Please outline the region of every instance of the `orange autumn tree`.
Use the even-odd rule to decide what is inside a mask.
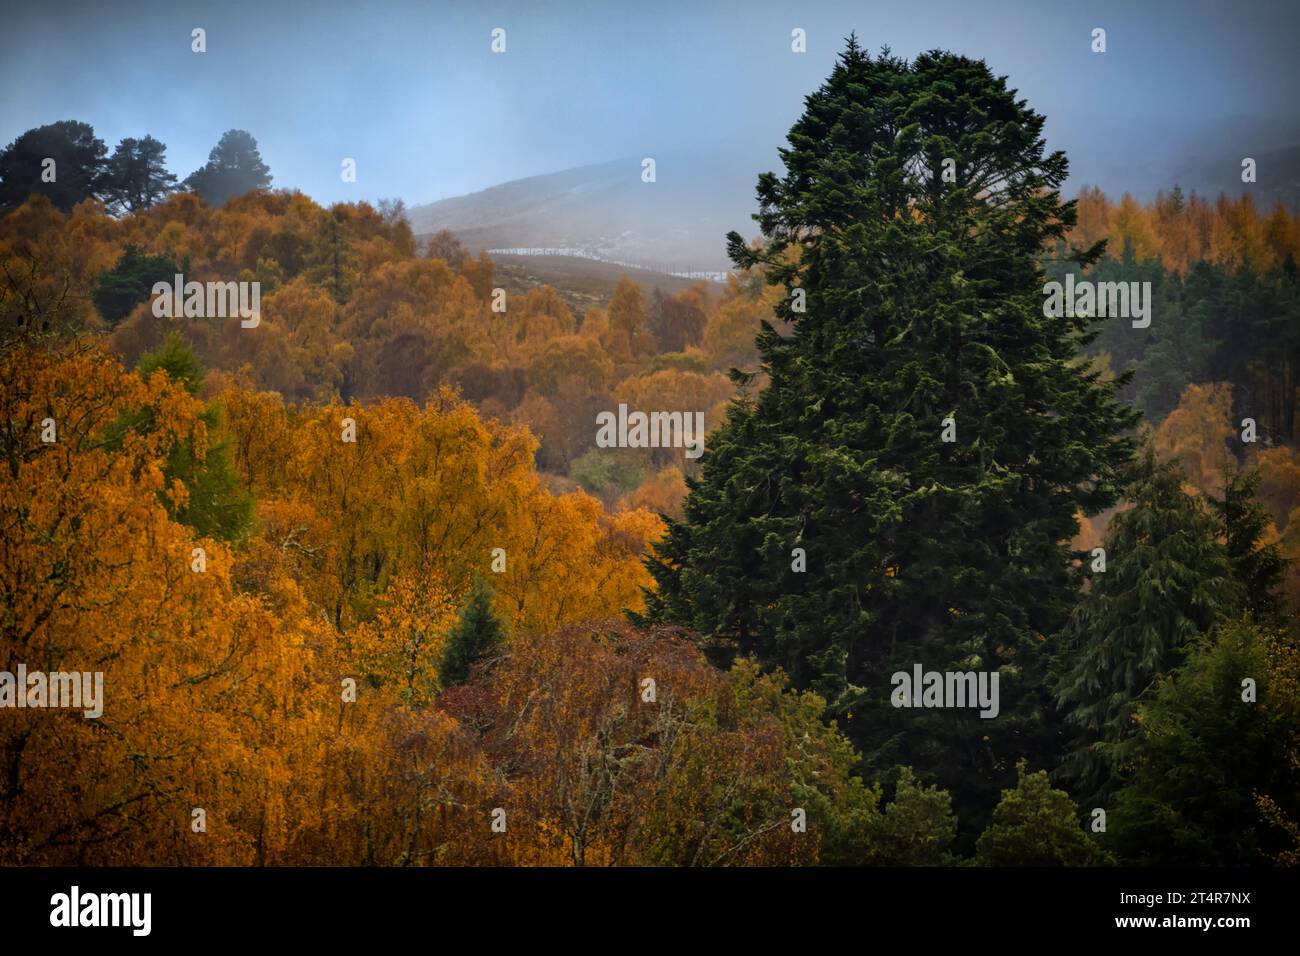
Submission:
[[[1126,194],[1116,204],[1095,187],[1085,186],[1078,195],[1078,222],[1069,235],[1070,242],[1085,249],[1100,239],[1109,239],[1108,255],[1119,258],[1127,243],[1138,261],[1158,258],[1166,269],[1184,275],[1199,261],[1230,269],[1247,266],[1260,273],[1284,264],[1289,257],[1292,262],[1300,262],[1300,217],[1277,200],[1267,211],[1261,211],[1249,193],[1233,198],[1221,194],[1215,199],[1184,193],[1178,186],[1159,192],[1151,202],[1141,203]]]
[[[1118,255],[1125,249],[1130,250],[1134,258],[1139,262],[1159,257],[1161,249],[1160,240],[1156,233],[1147,210],[1126,192],[1117,207],[1111,211],[1108,232],[1112,254]]]
[[[1188,384],[1177,406],[1157,428],[1155,434],[1155,450],[1161,461],[1178,460],[1190,482],[1198,492],[1219,496],[1223,493],[1226,472],[1234,463],[1228,444],[1234,434],[1232,419],[1231,386],[1227,383]]]
[[[275,745],[283,717],[295,707],[311,645],[322,633],[291,585],[282,585],[277,609],[236,587],[233,556],[227,547],[169,519],[165,502],[184,498],[184,485],[166,485],[162,474],[168,454],[183,439],[201,456],[206,438],[200,404],[161,371],[144,380],[98,350],[76,342],[53,348],[6,348],[0,360],[6,465],[0,483],[0,555],[5,625],[0,652],[2,670],[103,672],[103,716],[91,721],[75,710],[10,710],[1,725],[4,780],[18,783],[0,790],[0,850],[7,863],[239,862],[249,860],[267,783],[283,775],[283,749]],[[206,814],[206,840],[191,840],[195,807]],[[121,429],[144,408],[151,410],[150,429]]]
[[[318,404],[404,397],[421,404],[447,385],[458,388],[483,414],[527,426],[539,441],[538,468],[562,476],[593,446],[595,413],[606,408],[620,383],[671,369],[694,374],[753,364],[753,338],[775,301],[748,277],[729,282],[718,301],[702,283],[670,297],[625,278],[600,291],[580,326],[569,302],[555,288],[494,279],[494,265],[483,253],[475,260],[451,236],[440,236],[420,251],[399,209],[358,203],[321,207],[299,192],[266,191],[240,196],[216,209],[192,193],[177,193],[147,209],[117,218],[92,201],[65,215],[37,196],[0,221],[0,257],[8,269],[0,278],[0,317],[16,326],[28,321],[70,332],[107,332],[109,346],[131,365],[176,332],[194,347],[199,359],[222,383],[278,392],[290,401]],[[162,318],[153,314],[150,289],[159,269],[170,279],[175,268],[189,281],[258,282],[262,296],[257,328],[197,317]],[[111,316],[97,313],[98,288],[112,289]],[[662,348],[687,346],[662,362]]]
[[[682,515],[682,510],[688,491],[684,476],[680,468],[675,465],[670,465],[648,475],[642,483],[633,491],[624,496],[618,504],[623,508],[643,508],[656,513],[679,519]]]
[[[439,687],[439,672],[447,633],[457,619],[457,601],[436,571],[402,575],[391,583],[381,597],[375,618],[357,628],[349,641],[356,666],[376,685],[388,684],[401,701],[416,706],[428,706],[435,700]]]
[[[5,715],[0,818],[4,862],[293,864],[349,861],[373,865],[624,862],[717,864],[814,863],[826,847],[839,854],[864,838],[876,793],[851,777],[852,750],[820,717],[823,704],[749,668],[722,675],[681,638],[637,632],[622,624],[585,628],[571,623],[638,602],[640,551],[659,523],[645,511],[609,517],[585,494],[551,496],[531,473],[526,433],[484,424],[454,396],[421,410],[406,402],[296,409],[232,386],[222,393],[240,461],[261,460],[244,478],[262,500],[255,535],[233,547],[201,538],[169,517],[166,500],[186,493],[162,479],[168,453],[183,438],[201,455],[205,438],[201,403],[160,371],[145,379],[85,342],[55,348],[9,348],[0,367],[8,429],[0,506],[5,601],[4,667],[103,669],[106,681],[103,717],[30,709]],[[447,540],[505,543],[507,568],[492,577],[513,636],[502,664],[435,705],[438,655],[457,607],[451,575],[482,570],[477,548],[446,547]],[[574,772],[605,745],[633,748],[617,786]],[[354,415],[365,446],[335,448],[334,418]],[[663,691],[641,711],[639,676],[649,668]],[[143,407],[152,410],[149,430],[120,430]],[[505,811],[510,827],[500,838],[490,828],[495,809]],[[512,717],[516,733],[488,720],[490,706]],[[806,833],[789,826],[794,806],[810,815]],[[45,418],[61,423],[54,442],[40,441]],[[410,438],[406,452],[387,439],[401,432]],[[586,823],[571,810],[593,800]]]
[[[53,346],[6,344],[0,364],[5,423],[0,501],[0,582],[6,626],[0,640],[0,670],[103,672],[103,714],[93,721],[72,710],[8,709],[0,726],[0,857],[4,863],[300,863],[352,861],[382,864],[492,861],[491,844],[477,844],[496,779],[474,740],[449,717],[429,712],[422,690],[427,658],[454,614],[450,594],[436,581],[397,577],[380,597],[374,618],[348,636],[333,627],[297,579],[314,556],[312,508],[293,500],[272,506],[256,536],[232,549],[170,519],[167,505],[187,492],[163,478],[169,455],[181,440],[202,456],[206,437],[201,404],[162,371],[145,380],[85,341]],[[270,446],[284,442],[288,418],[256,401],[244,404]],[[288,462],[281,458],[251,484],[285,481]],[[126,427],[144,409],[150,410],[149,429]],[[409,640],[412,626],[431,636],[427,648]]]
[[[596,500],[579,491],[558,497],[544,488],[533,468],[534,441],[525,429],[481,420],[471,405],[444,388],[421,409],[407,400],[283,409],[274,397],[233,388],[220,394],[227,412],[236,466],[254,491],[268,532],[281,540],[306,594],[341,632],[374,617],[377,602],[392,580],[436,571],[451,594],[462,598],[477,573],[491,577],[498,610],[512,627],[542,631],[567,623],[641,607],[641,588],[650,582],[639,556],[661,529],[657,517],[643,510],[606,515]],[[352,421],[356,441],[344,441],[345,421]]]

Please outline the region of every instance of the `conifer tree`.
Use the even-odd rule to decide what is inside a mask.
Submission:
[[[1182,471],[1173,463],[1159,464],[1149,446],[1136,465],[1130,495],[1134,507],[1114,515],[1105,542],[1106,570],[1093,576],[1090,589],[1061,635],[1062,664],[1057,696],[1066,727],[1074,729],[1074,745],[1057,773],[1085,796],[1101,800],[1113,789],[1111,749],[1134,733],[1133,714],[1137,702],[1181,662],[1183,649],[1236,610],[1242,591],[1233,580],[1226,546],[1218,539],[1217,521],[1200,500],[1183,491]]]
[[[503,628],[492,607],[492,591],[482,578],[477,577],[468,601],[457,623],[448,634],[440,675],[442,686],[447,687],[461,683],[468,679],[474,665],[493,656],[504,642]]]
[[[109,181],[106,172],[106,146],[90,125],[79,121],[65,120],[27,130],[0,151],[0,212],[7,212],[20,205],[32,194],[44,194],[60,210],[67,212],[84,199],[102,199]]]
[[[1295,676],[1300,659],[1293,637],[1279,630],[1246,621],[1231,621],[1194,642],[1183,665],[1166,677],[1139,707],[1136,736],[1119,747],[1122,762],[1133,769],[1110,803],[1110,833],[1125,861],[1139,865],[1216,866],[1266,865],[1291,842],[1286,831],[1275,826],[1261,812],[1261,796],[1284,815],[1300,815],[1300,769],[1293,746],[1300,737],[1300,704]]]
[[[185,179],[184,185],[200,195],[213,206],[220,206],[230,199],[252,190],[268,188],[272,181],[269,168],[263,161],[254,136],[243,130],[233,129],[225,132],[210,152],[208,162]]]
[[[1259,621],[1276,621],[1282,611],[1282,599],[1278,591],[1288,562],[1277,542],[1263,544],[1265,537],[1271,526],[1271,519],[1267,510],[1254,496],[1262,478],[1258,468],[1247,470],[1239,469],[1228,477],[1222,499],[1211,498],[1208,503],[1219,522],[1219,533],[1225,541],[1232,574],[1241,590],[1242,609]]]
[[[691,626],[721,662],[736,651],[752,654],[826,697],[877,776],[900,762],[988,811],[1014,774],[1015,756],[1037,748],[1049,702],[1041,691],[1044,641],[1063,624],[1080,585],[1067,542],[1077,531],[1076,513],[1091,513],[1112,503],[1120,470],[1132,455],[1132,414],[1113,399],[1124,379],[1107,382],[1071,360],[1095,332],[1091,318],[1045,316],[1041,251],[1063,240],[1077,213],[1058,193],[1068,169],[1063,153],[1044,153],[1043,120],[982,62],[936,50],[909,63],[885,52],[873,59],[851,37],[828,81],[810,97],[781,154],[787,173],[759,178],[761,249],[729,235],[731,258],[786,289],[776,314],[792,331],[782,336],[767,322],[757,341],[769,384],[755,400],[737,403],[709,443],[680,522],[672,523],[650,566],[659,586],[648,598],[648,618]],[[973,711],[893,709],[889,676],[916,663],[929,669],[1001,671],[1001,713],[984,721]],[[1091,262],[1103,251],[1097,246],[1075,255]]]
[[[107,165],[107,194],[109,202],[124,212],[134,212],[147,209],[164,200],[168,194],[177,189],[177,176],[167,170],[165,163],[166,146],[151,136],[147,135],[140,139],[125,138],[118,145]]]
[[[100,275],[93,289],[92,301],[109,327],[116,327],[137,305],[148,300],[155,283],[161,281],[170,283],[176,274],[188,270],[166,255],[151,255],[134,244],[128,244],[114,266]]]

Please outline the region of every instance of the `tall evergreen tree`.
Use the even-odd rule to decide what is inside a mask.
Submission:
[[[129,212],[148,209],[177,188],[177,176],[167,170],[165,163],[166,146],[151,136],[147,135],[141,139],[125,138],[119,143],[107,165],[107,198],[116,208]]]
[[[1040,253],[1063,238],[1077,213],[1058,193],[1068,169],[1063,153],[1044,154],[1043,120],[981,62],[940,51],[908,63],[885,52],[873,59],[851,37],[828,81],[810,97],[781,154],[787,173],[758,178],[764,247],[754,251],[732,232],[728,251],[740,267],[763,266],[769,282],[787,287],[777,315],[794,328],[784,337],[767,323],[757,341],[769,383],[756,400],[736,404],[710,442],[680,522],[673,522],[650,567],[659,588],[648,596],[648,618],[688,625],[704,636],[717,657],[749,652],[827,697],[875,773],[906,763],[987,812],[1013,778],[1017,755],[1034,749],[1049,702],[1042,690],[1042,647],[1065,620],[1080,585],[1067,542],[1077,531],[1076,517],[1112,503],[1119,471],[1132,455],[1134,414],[1114,402],[1115,387],[1071,361],[1096,331],[1086,317],[1046,318]],[[917,663],[928,669],[1000,671],[1001,715],[983,720],[974,711],[894,709],[890,704],[890,676]],[[1093,262],[1101,246],[1076,255]]]
[[[252,135],[243,130],[232,129],[224,133],[216,146],[211,150],[208,162],[185,179],[184,186],[200,194],[210,205],[221,206],[229,199],[253,190],[268,188],[272,181],[269,168],[262,160],[256,141]]]
[[[1093,575],[1090,589],[1061,635],[1061,673],[1057,683],[1059,704],[1067,727],[1074,730],[1073,746],[1057,773],[1083,797],[1101,800],[1113,790],[1114,763],[1107,754],[1136,730],[1132,717],[1138,700],[1153,689],[1158,679],[1179,665],[1184,648],[1235,610],[1242,594],[1232,577],[1227,550],[1218,537],[1218,524],[1199,499],[1184,492],[1181,470],[1175,464],[1159,464],[1149,446],[1136,465],[1129,495],[1134,507],[1114,515],[1104,543],[1106,572]]]
[[[492,590],[480,576],[475,582],[468,601],[461,613],[460,619],[448,636],[440,673],[441,686],[446,687],[461,683],[468,679],[474,665],[492,657],[505,641],[503,628],[492,607]]]

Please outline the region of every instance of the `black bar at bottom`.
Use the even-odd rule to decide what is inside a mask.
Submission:
[[[147,941],[217,943],[224,941],[363,943],[376,932],[415,932],[433,944],[455,945],[465,931],[485,934],[495,944],[514,934],[532,946],[561,933],[563,923],[574,922],[589,943],[591,930],[603,929],[628,942],[719,936],[734,943],[748,937],[771,943],[770,933],[806,935],[809,943],[841,929],[877,942],[909,926],[926,945],[949,937],[969,942],[1002,938],[1006,930],[1060,934],[1054,938],[1200,935],[1229,945],[1242,934],[1294,931],[1297,880],[1292,870],[843,869],[702,871],[630,869],[509,870],[482,869],[0,868],[0,929],[6,944],[39,937],[115,938],[129,946]],[[117,922],[116,926],[71,926],[73,922]]]

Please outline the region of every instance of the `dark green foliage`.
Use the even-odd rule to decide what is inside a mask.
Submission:
[[[771,382],[756,400],[737,404],[710,442],[680,522],[672,523],[650,567],[660,587],[648,596],[648,618],[687,625],[700,633],[719,661],[736,649],[827,697],[874,777],[905,763],[952,792],[961,807],[990,809],[1012,776],[1017,755],[1045,747],[1044,638],[1062,627],[1080,586],[1066,544],[1077,530],[1075,514],[1108,506],[1134,443],[1125,434],[1137,417],[1114,401],[1115,388],[1071,363],[1092,332],[1089,319],[1044,317],[1040,252],[1075,220],[1074,204],[1061,202],[1057,189],[1067,172],[1063,154],[1044,155],[1043,121],[981,62],[937,51],[908,64],[887,54],[872,60],[851,41],[828,82],[811,96],[781,155],[789,173],[758,180],[765,250],[754,254],[735,233],[729,246],[738,266],[763,266],[770,281],[791,289],[777,313],[794,331],[784,338],[768,325],[757,340]],[[937,670],[1001,670],[1001,716],[984,721],[973,711],[894,709],[889,704],[890,674],[918,663]],[[957,442],[941,442],[942,419],[956,417]],[[790,568],[795,546],[807,549],[807,573]],[[955,158],[956,184],[943,181],[944,158]],[[806,313],[792,310],[794,288],[806,291]]]
[[[900,767],[893,801],[886,804],[874,826],[871,864],[890,866],[945,866],[957,862],[951,851],[957,830],[957,819],[953,812],[951,795],[934,787],[922,787],[909,767]]]
[[[26,131],[0,152],[0,211],[7,211],[22,204],[33,193],[46,195],[59,210],[67,212],[86,198],[101,199],[106,185],[106,144],[97,138],[90,124],[67,120],[57,122]],[[42,182],[43,162],[47,158],[55,161],[53,182]]]
[[[1209,321],[1207,303],[1197,297],[1195,288],[1181,281],[1178,276],[1165,274],[1157,261],[1131,266],[1107,262],[1098,267],[1096,281],[1152,282],[1151,327],[1145,331],[1134,330],[1122,317],[1107,324],[1113,341],[1121,339],[1136,346],[1144,346],[1140,362],[1135,368],[1133,383],[1127,387],[1137,407],[1151,420],[1160,420],[1175,408],[1188,383],[1205,381],[1215,344],[1208,333]]]
[[[1156,421],[1173,409],[1187,384],[1209,381],[1228,381],[1234,385],[1234,417],[1255,417],[1265,442],[1296,440],[1296,382],[1300,372],[1300,288],[1292,262],[1260,274],[1250,263],[1232,270],[1205,262],[1193,263],[1185,277],[1164,272],[1157,261],[1102,259],[1086,276],[1093,281],[1152,281],[1153,317],[1150,329],[1134,331],[1126,320],[1107,321],[1089,351],[1108,353],[1112,370],[1133,375],[1118,394]],[[1067,268],[1062,264],[1048,266],[1051,277],[1060,281]]]
[[[1131,377],[1123,381],[1117,394],[1121,400],[1132,403],[1146,415],[1155,418],[1162,417],[1175,407],[1187,382],[1203,380],[1211,345],[1205,338],[1203,316],[1187,314],[1183,286],[1176,275],[1167,275],[1157,260],[1135,262],[1127,249],[1121,258],[1103,257],[1084,272],[1069,262],[1052,262],[1047,269],[1049,278],[1062,282],[1066,272],[1074,272],[1076,281],[1107,282],[1151,282],[1151,327],[1135,330],[1127,317],[1108,317],[1100,321],[1098,337],[1086,350],[1090,353],[1108,353],[1111,367],[1117,374],[1130,373]]]
[[[1213,636],[1196,640],[1184,665],[1161,681],[1157,690],[1138,708],[1138,735],[1117,750],[1115,757],[1130,777],[1116,795],[1108,826],[1122,855],[1132,863],[1189,866],[1262,865],[1288,846],[1287,834],[1263,820],[1254,794],[1270,795],[1292,819],[1300,819],[1300,770],[1288,749],[1300,736],[1300,701],[1295,698],[1294,668],[1289,681],[1273,678],[1274,664],[1289,638],[1244,621],[1225,625]],[[1243,678],[1256,680],[1257,701],[1243,702]]]
[[[350,297],[356,282],[355,252],[342,223],[342,211],[337,207],[333,207],[331,216],[325,221],[324,242],[317,264],[306,272],[312,281],[328,286],[336,302],[346,303]]]
[[[1090,590],[1077,607],[1060,639],[1062,659],[1057,698],[1065,725],[1074,732],[1072,749],[1057,773],[1089,799],[1101,799],[1110,789],[1112,768],[1102,745],[1119,742],[1133,733],[1132,714],[1137,701],[1181,661],[1181,649],[1234,611],[1242,593],[1234,580],[1225,545],[1217,539],[1218,524],[1199,499],[1184,492],[1182,471],[1174,464],[1158,464],[1149,446],[1136,464],[1128,495],[1134,506],[1113,516],[1105,542],[1106,570],[1093,576]]]
[[[1015,789],[1005,791],[994,812],[991,824],[978,838],[975,863],[985,866],[1100,866],[1112,862],[1095,837],[1080,826],[1078,810],[1066,792],[1051,788],[1047,772],[1026,773],[1023,760],[1018,767],[1019,778]]]
[[[164,474],[168,478],[179,478],[189,491],[188,501],[175,512],[177,520],[194,528],[199,534],[226,540],[232,540],[242,537],[251,524],[253,499],[243,486],[231,460],[228,439],[221,435],[221,408],[210,404],[200,416],[207,426],[209,438],[207,452],[202,458],[197,457],[188,442],[178,444],[171,454]]]
[[[150,208],[177,188],[177,177],[166,169],[165,162],[166,146],[151,136],[147,135],[141,139],[125,138],[120,142],[107,164],[106,181],[106,199],[121,211],[133,212]]]
[[[476,579],[467,604],[462,610],[459,621],[448,634],[440,675],[442,687],[449,687],[467,680],[476,664],[490,660],[501,647],[505,640],[503,628],[492,607],[492,590],[481,577]]]
[[[269,168],[262,160],[255,139],[247,131],[232,129],[223,134],[218,144],[211,150],[208,163],[185,179],[184,185],[200,195],[212,206],[221,206],[229,199],[253,190],[268,188],[271,183]]]
[[[1282,611],[1282,599],[1278,592],[1288,562],[1277,543],[1266,545],[1262,543],[1272,524],[1268,510],[1254,498],[1262,476],[1257,469],[1236,471],[1228,477],[1223,499],[1209,499],[1209,505],[1219,521],[1219,533],[1225,540],[1232,576],[1239,586],[1242,609],[1258,620],[1278,622]]]
[[[1268,443],[1296,438],[1296,383],[1300,376],[1300,284],[1283,269],[1260,275],[1248,263],[1222,282],[1210,332],[1220,344],[1211,362],[1210,377],[1235,383],[1235,419],[1246,415],[1257,419],[1262,439]]]
[[[106,323],[113,328],[124,319],[136,305],[149,299],[154,283],[161,281],[172,283],[176,274],[182,270],[168,256],[147,254],[133,244],[127,246],[117,263],[99,277],[92,294],[92,300]]]

